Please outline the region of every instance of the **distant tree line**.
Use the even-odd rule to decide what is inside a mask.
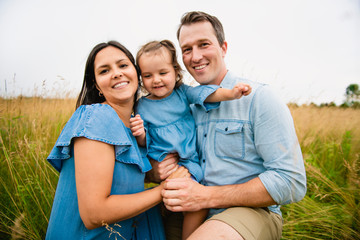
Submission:
[[[346,89],[346,94],[345,92],[346,100],[342,105],[339,106],[343,107],[347,107],[360,108],[360,94],[359,85],[357,84],[350,84]]]
[[[317,105],[314,103],[313,102],[309,104],[310,106],[319,107],[332,107],[351,108],[360,109],[360,92],[359,85],[357,84],[351,84],[346,88],[345,93],[345,101],[341,104],[338,106],[334,103],[336,102],[322,103],[318,105]],[[289,103],[288,105],[293,107],[297,107],[298,105],[295,103]]]

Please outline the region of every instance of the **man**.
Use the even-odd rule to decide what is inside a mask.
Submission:
[[[266,85],[238,78],[232,72],[228,71],[224,60],[227,50],[227,46],[222,25],[216,17],[202,12],[189,12],[183,16],[177,34],[184,64],[191,75],[201,84],[215,84],[227,88],[231,88],[238,82],[249,83],[252,87],[252,92],[249,96],[233,101],[221,102],[218,108],[207,112],[197,106],[192,107],[193,114],[197,125],[197,142],[204,178],[202,185],[190,179],[174,179],[166,180],[162,194],[165,205],[168,209],[175,212],[184,211],[196,211],[200,209],[209,209],[209,219],[204,223],[191,235],[189,239],[281,239],[282,221],[280,206],[301,200],[306,192],[306,179],[304,165],[300,147],[296,135],[292,118],[288,109]]]

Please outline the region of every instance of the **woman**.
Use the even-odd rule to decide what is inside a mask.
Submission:
[[[77,101],[77,109],[64,128],[47,160],[60,172],[59,179],[47,232],[46,239],[165,239],[160,214],[155,206],[161,201],[162,184],[144,192],[144,173],[150,170],[151,166],[148,159],[143,157],[129,128],[139,84],[139,75],[132,55],[125,47],[114,41],[99,44],[91,51],[86,64],[83,86]],[[179,169],[174,177],[183,177],[189,174],[183,169]]]

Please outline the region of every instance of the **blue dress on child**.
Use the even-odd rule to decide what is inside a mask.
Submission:
[[[196,180],[199,182],[203,179],[203,174],[199,162],[199,158],[196,149],[196,130],[194,118],[191,113],[190,104],[198,104],[208,111],[218,107],[220,103],[204,103],[205,99],[220,87],[216,85],[202,85],[194,87],[182,84],[171,93],[168,97],[158,100],[154,100],[144,97],[139,100],[137,106],[137,112],[143,120],[146,131],[147,147],[147,153],[148,157],[160,162],[165,158],[167,154],[177,152],[179,155],[179,165],[185,166]]]
[[[164,231],[161,216],[157,206],[135,217],[106,226],[101,227],[91,230],[86,229],[80,217],[79,212],[75,178],[74,160],[73,143],[72,139],[76,137],[82,137],[114,145],[115,151],[115,162],[111,192],[112,195],[119,194],[132,194],[144,191],[144,182],[145,172],[151,170],[151,165],[149,161],[146,157],[146,150],[138,148],[136,140],[133,136],[130,129],[125,126],[116,113],[109,105],[103,104],[95,104],[91,105],[83,105],[78,108],[67,123],[60,135],[55,145],[47,159],[60,173],[47,231],[46,238],[50,240],[57,239],[124,239],[128,240],[135,239],[165,239]]]

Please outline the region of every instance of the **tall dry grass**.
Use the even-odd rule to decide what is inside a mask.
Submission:
[[[326,107],[318,108],[320,107],[308,106],[305,105],[300,107],[290,107],[290,110],[293,117],[296,129],[297,135],[302,147],[307,147],[318,138],[324,141],[333,140],[340,143],[345,133],[350,131],[353,136],[353,143],[355,146],[359,146],[360,136],[360,111],[357,109],[348,108]]]
[[[9,100],[0,99],[0,141],[1,145],[0,172],[0,239],[7,239],[11,237],[14,239],[43,239],[45,234],[46,228],[58,177],[57,173],[45,160],[56,140],[65,123],[69,118],[74,110],[75,100],[61,100],[57,99],[45,100],[41,98],[18,98]]]
[[[360,149],[360,111],[353,109],[345,109],[330,107],[319,108],[311,106],[290,107],[293,116],[297,133],[304,157],[307,176],[307,184],[308,190],[304,199],[298,203],[287,205],[283,207],[284,224],[283,239],[360,239]]]
[[[290,108],[293,116],[297,133],[304,156],[308,180],[308,192],[304,199],[298,203],[283,206],[284,227],[283,232],[283,239],[360,239],[360,212],[359,208],[360,196],[360,159],[359,155],[360,145],[360,110],[332,108],[320,108],[304,106]],[[0,239],[44,239],[58,176],[57,172],[45,161],[63,127],[74,111],[76,101],[72,99],[61,100],[57,99],[27,98],[8,99],[0,99],[0,141],[1,145],[0,168]]]

